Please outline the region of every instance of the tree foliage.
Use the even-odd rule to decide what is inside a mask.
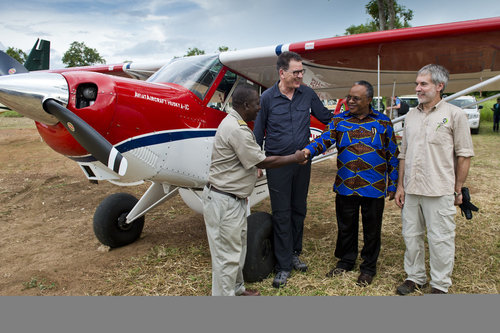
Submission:
[[[413,18],[413,11],[402,5],[398,4],[396,0],[370,0],[366,6],[365,4],[366,11],[373,19],[365,24],[357,25],[352,25],[347,28],[345,35],[349,35],[361,33],[402,28],[410,27],[409,23]]]
[[[201,55],[205,54],[205,51],[203,50],[201,50],[196,47],[194,48],[189,48],[186,55],[184,56],[190,56]]]
[[[85,66],[94,65],[100,63],[105,63],[105,59],[101,57],[96,49],[89,48],[82,42],[78,42],[74,41],[70,46],[70,47],[63,56],[62,61],[68,67]]]
[[[23,51],[21,49],[17,49],[12,47],[9,47],[5,52],[5,53],[19,62],[19,63],[24,64],[27,58],[27,54]]]

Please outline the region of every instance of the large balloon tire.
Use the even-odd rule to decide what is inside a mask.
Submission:
[[[245,282],[257,282],[267,278],[274,268],[275,264],[275,260],[273,248],[273,234],[272,217],[270,214],[263,212],[256,212],[247,217],[247,250],[244,268],[243,269],[243,274]]]
[[[126,193],[116,193],[105,198],[97,208],[94,215],[93,224],[94,233],[98,240],[103,244],[113,248],[124,246],[134,242],[139,238],[142,232],[144,224],[144,215],[129,224],[125,224],[124,220],[127,214],[131,211],[138,201],[133,195]]]

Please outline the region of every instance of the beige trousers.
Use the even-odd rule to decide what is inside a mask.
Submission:
[[[239,295],[245,291],[243,276],[243,268],[246,256],[247,240],[247,224],[246,211],[247,205],[246,200],[237,200],[227,195],[212,191],[205,187],[203,193],[203,212],[210,249],[212,265],[212,296],[232,296]]]
[[[425,234],[426,228],[429,248],[430,278],[430,286],[437,289],[447,292],[452,283],[451,278],[454,265],[455,245],[455,221],[456,209],[453,195],[434,197],[406,194],[405,201],[402,211],[402,232],[406,246],[404,258],[404,268],[408,276],[407,279],[421,285],[425,284],[427,280],[425,262]]]

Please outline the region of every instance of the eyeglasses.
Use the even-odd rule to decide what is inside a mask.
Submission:
[[[301,74],[304,75],[306,70],[307,69],[304,69],[300,70],[292,71],[284,70],[284,71],[289,73],[293,73],[291,74],[295,77],[298,77],[300,73]]]
[[[357,103],[358,102],[362,100],[362,97],[357,96],[353,96],[347,95],[345,98],[347,102],[350,100],[352,100]]]

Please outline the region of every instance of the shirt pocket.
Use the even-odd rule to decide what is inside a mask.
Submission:
[[[428,142],[431,144],[439,144],[441,145],[447,143],[452,137],[452,130],[449,124],[436,124],[435,126],[431,126],[427,128]]]

